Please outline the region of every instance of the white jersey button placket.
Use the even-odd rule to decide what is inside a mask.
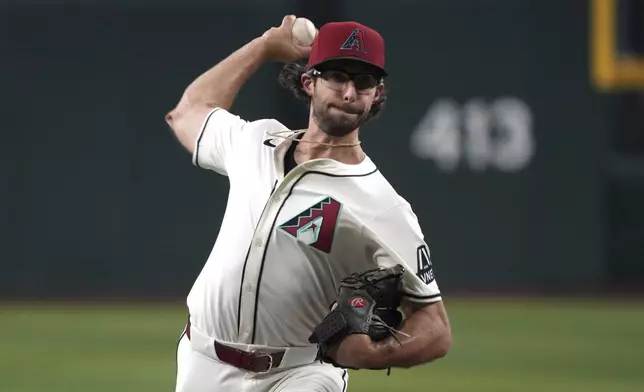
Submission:
[[[279,211],[280,207],[289,194],[288,189],[292,181],[288,183],[282,183],[278,185],[275,191],[267,202],[268,204],[263,214],[259,220],[247,261],[244,276],[242,295],[240,299],[240,310],[239,337],[240,343],[252,344],[252,338],[255,320],[255,310],[257,298],[256,296],[259,282],[259,276],[265,251],[265,246],[268,246],[267,239],[272,230],[273,223]]]

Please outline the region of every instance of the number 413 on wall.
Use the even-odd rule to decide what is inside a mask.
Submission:
[[[451,98],[443,98],[434,102],[411,134],[411,151],[419,158],[433,160],[439,169],[446,172],[451,172],[457,169],[460,163],[465,163],[471,170],[479,172],[492,169],[504,172],[517,172],[528,166],[534,156],[536,147],[533,132],[533,118],[529,106],[521,100],[513,97],[506,97],[487,102],[481,99],[471,99],[461,105]]]

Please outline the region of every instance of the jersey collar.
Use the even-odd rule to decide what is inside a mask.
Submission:
[[[302,171],[307,172],[316,171],[335,176],[364,176],[374,172],[378,169],[370,158],[365,153],[365,157],[361,163],[357,164],[347,164],[328,158],[323,158],[311,160],[297,166],[293,171]],[[283,134],[284,139],[279,142],[274,149],[273,154],[274,169],[278,178],[283,180],[284,166],[284,159],[286,152],[293,142],[293,139],[300,130],[296,130]]]

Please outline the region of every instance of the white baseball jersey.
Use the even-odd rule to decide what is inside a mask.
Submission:
[[[359,164],[350,165],[327,159],[315,159],[299,165],[284,177],[284,156],[293,140],[273,137],[270,133],[290,131],[282,124],[272,118],[249,122],[218,107],[208,114],[196,142],[193,158],[193,165],[228,176],[230,185],[228,202],[217,240],[207,261],[188,296],[188,306],[193,324],[209,336],[222,341],[278,347],[309,346],[308,338],[316,325],[323,319],[335,299],[337,287],[341,279],[354,272],[402,264],[405,268],[403,291],[408,300],[427,303],[441,300],[441,295],[433,274],[430,254],[417,219],[410,206],[391,186],[368,157]]]

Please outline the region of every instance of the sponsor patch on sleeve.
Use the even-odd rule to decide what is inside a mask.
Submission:
[[[431,259],[430,252],[426,245],[424,244],[417,248],[417,276],[426,284],[428,285],[435,280]]]

